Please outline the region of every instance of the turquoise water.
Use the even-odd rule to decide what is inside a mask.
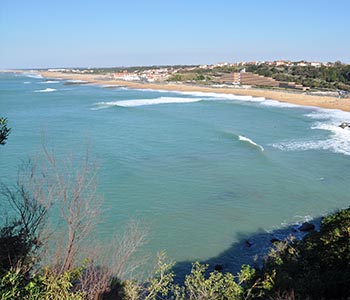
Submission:
[[[349,206],[350,180],[350,131],[336,127],[341,122],[350,120],[350,113],[294,106],[260,98],[197,93],[184,93],[104,87],[89,85],[65,85],[63,81],[48,81],[26,75],[0,74],[0,115],[8,118],[12,132],[7,145],[0,148],[0,179],[6,181],[16,175],[18,165],[27,157],[41,151],[41,132],[44,131],[49,144],[54,146],[59,153],[80,153],[87,137],[91,146],[91,155],[99,164],[99,192],[104,198],[102,223],[97,230],[101,239],[108,239],[119,226],[131,218],[139,220],[149,229],[149,242],[145,251],[155,252],[163,249],[176,261],[205,260],[218,255],[227,249],[242,236],[249,236],[260,230],[267,231],[322,215],[335,209]]]

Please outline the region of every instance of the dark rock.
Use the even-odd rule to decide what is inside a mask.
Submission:
[[[245,244],[247,247],[251,247],[253,245],[251,241],[247,240],[245,240]]]
[[[350,124],[347,122],[342,122],[339,126],[340,128],[345,129],[346,127],[350,127]]]
[[[272,243],[280,242],[281,240],[277,238],[273,237],[270,241]]]
[[[308,232],[306,231],[311,231],[315,229],[315,225],[308,222],[304,222],[298,229],[300,230],[298,231]]]
[[[223,270],[224,268],[222,265],[218,264],[216,264],[214,268],[215,271],[219,271],[219,272]]]

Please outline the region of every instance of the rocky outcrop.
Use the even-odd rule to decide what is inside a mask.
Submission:
[[[350,127],[350,124],[347,122],[343,122],[338,126],[343,129],[344,129],[348,127]]]
[[[315,230],[315,225],[311,223],[307,222],[304,222],[298,229],[300,230],[298,231],[306,232]]]

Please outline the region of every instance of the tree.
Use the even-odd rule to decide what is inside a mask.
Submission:
[[[16,184],[10,187],[3,184],[0,185],[0,193],[4,198],[13,210],[11,216],[7,218],[6,222],[0,229],[0,274],[6,272],[11,268],[16,268],[20,267],[24,273],[29,272],[33,266],[38,260],[38,251],[43,244],[44,237],[41,234],[41,230],[45,222],[48,208],[44,206],[42,201],[43,193],[43,188],[42,183],[37,181],[37,178],[32,175],[36,173],[36,167],[34,161],[30,161],[19,170]]]
[[[10,133],[11,129],[7,127],[7,119],[5,118],[0,118],[0,145],[5,145],[7,139]]]
[[[82,255],[87,255],[86,249],[84,243],[99,219],[101,200],[98,196],[96,191],[97,187],[96,182],[97,166],[89,161],[89,151],[88,146],[82,159],[67,156],[63,159],[58,159],[53,149],[48,149],[43,141],[44,162],[41,167],[41,171],[38,175],[45,186],[46,196],[45,200],[45,205],[54,205],[56,209],[61,212],[59,225],[60,229],[56,228],[52,233],[51,240],[55,242],[49,245],[48,262],[57,274],[62,274],[67,271],[71,270],[81,263],[86,257],[81,258]]]

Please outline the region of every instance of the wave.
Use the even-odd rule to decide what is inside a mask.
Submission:
[[[293,141],[272,144],[272,146],[281,150],[286,151],[295,151],[318,150],[325,150],[337,153],[346,155],[350,155],[350,129],[341,129],[338,125],[330,124],[326,124],[318,123],[313,126],[312,129],[325,130],[330,132],[329,138],[325,139],[302,141],[295,140]]]
[[[25,73],[21,73],[25,76],[31,78],[41,79],[44,77],[39,74],[35,72],[23,72]]]
[[[248,143],[258,148],[262,151],[264,151],[264,150],[263,146],[260,145],[256,143],[250,139],[244,136],[238,135],[238,139],[241,141]]]
[[[105,85],[101,85],[101,87],[106,88],[118,88],[119,89],[123,87],[122,85],[107,84]]]
[[[39,82],[42,84],[52,84],[59,83],[59,81],[53,80],[46,80],[48,81]]]
[[[218,101],[237,100],[255,102],[261,102],[267,100],[262,97],[240,96],[229,94],[212,93],[196,92],[174,92],[177,94],[187,95],[191,96],[195,96],[195,98],[175,97],[161,97],[153,99],[139,99],[125,100],[106,102],[100,102],[95,104],[99,107],[93,110],[99,109],[106,108],[114,106],[129,107],[145,106],[149,105],[166,104],[186,103],[190,103],[204,101]]]
[[[276,100],[266,99],[266,100],[261,102],[262,105],[267,106],[275,107],[286,108],[305,108],[305,106],[303,106],[295,104],[285,102],[281,102]]]
[[[315,108],[313,112],[304,115],[314,121],[310,128],[313,130],[320,130],[328,132],[328,136],[324,138],[322,137],[315,138],[311,140],[296,140],[288,141],[272,144],[273,147],[284,151],[296,151],[319,150],[329,151],[340,154],[350,155],[350,129],[348,128],[343,129],[339,127],[339,123],[350,120],[350,113],[338,110],[334,110],[318,108]]]
[[[34,91],[35,92],[43,93],[44,92],[53,92],[58,90],[51,88],[46,88],[46,89]]]
[[[220,93],[210,92],[176,92],[180,94],[195,96],[196,97],[202,97],[209,98],[213,100],[213,98],[219,100],[217,99],[230,100],[237,100],[249,102],[262,102],[266,100],[266,98],[262,97],[246,96],[231,94]]]
[[[66,82],[71,83],[86,83],[89,81],[83,80],[66,80]]]
[[[30,84],[32,83],[28,81],[24,81],[26,82],[23,82],[23,84]]]
[[[317,120],[329,120],[333,122],[334,123],[338,122],[342,122],[345,120],[349,120],[350,118],[350,113],[348,112],[343,111],[339,110],[333,110],[329,109],[315,108],[315,110],[314,111],[310,113],[305,115],[306,117]]]
[[[111,107],[115,106],[124,107],[133,107],[144,106],[162,104],[167,104],[186,103],[190,103],[202,101],[202,99],[196,98],[189,98],[169,97],[158,97],[160,98],[152,99],[140,99],[126,100],[107,102],[100,102],[95,104],[99,107],[94,109],[99,109]]]

